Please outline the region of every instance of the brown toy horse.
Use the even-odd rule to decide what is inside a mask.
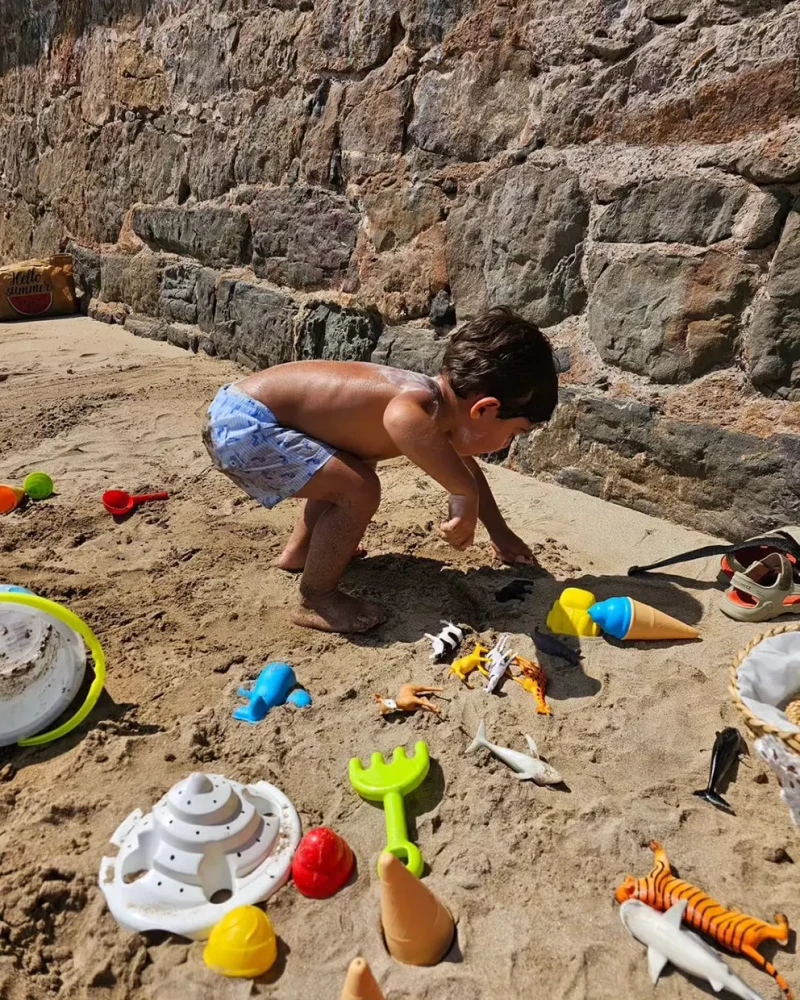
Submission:
[[[674,876],[664,849],[658,842],[652,841],[649,848],[655,853],[655,867],[646,877],[638,879],[628,875],[616,891],[616,899],[620,904],[630,899],[637,899],[660,911],[665,911],[682,900],[688,901],[683,922],[707,935],[731,952],[744,955],[774,978],[789,1000],[794,1000],[791,989],[772,964],[756,950],[765,940],[774,940],[783,946],[788,943],[789,929],[787,918],[782,914],[776,914],[774,926],[735,910],[727,909],[693,885]]]

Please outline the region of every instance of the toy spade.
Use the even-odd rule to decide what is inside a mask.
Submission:
[[[420,786],[429,772],[430,762],[427,744],[423,741],[417,741],[413,757],[406,757],[405,747],[395,747],[391,762],[387,764],[379,752],[372,753],[370,767],[365,770],[359,758],[352,758],[349,763],[349,780],[356,792],[368,801],[383,801],[387,834],[387,843],[384,850],[394,855],[418,878],[423,872],[424,862],[420,851],[408,838],[403,798]]]
[[[108,513],[118,516],[129,514],[138,505],[151,501],[168,499],[169,495],[166,491],[151,494],[131,495],[122,490],[111,490],[104,492],[102,498],[102,503]]]

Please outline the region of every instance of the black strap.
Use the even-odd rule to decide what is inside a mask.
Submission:
[[[706,546],[673,556],[645,566],[634,566],[628,569],[628,576],[634,576],[665,567],[677,564],[711,556],[733,554],[742,549],[748,549],[766,546],[777,552],[794,555],[800,564],[800,544],[787,532],[777,530],[772,534],[763,537],[750,539],[737,544],[719,544]]]

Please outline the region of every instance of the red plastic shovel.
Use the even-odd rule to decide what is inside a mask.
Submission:
[[[169,495],[166,491],[151,494],[131,495],[122,490],[110,490],[105,492],[102,497],[102,502],[107,512],[117,516],[129,514],[136,506],[149,501],[168,499]]]

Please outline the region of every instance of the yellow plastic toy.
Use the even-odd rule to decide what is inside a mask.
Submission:
[[[267,972],[277,960],[277,941],[271,922],[263,910],[251,905],[244,905],[231,910],[211,931],[203,956],[205,964],[214,971],[227,977],[255,978]]]
[[[553,633],[589,637],[596,637],[601,634],[601,630],[588,614],[588,609],[596,603],[595,596],[588,591],[578,588],[571,587],[564,590],[553,606],[547,618],[547,626]]]
[[[477,643],[473,652],[455,660],[451,666],[449,672],[455,675],[462,683],[467,684],[467,676],[476,669],[480,668],[489,650]]]

